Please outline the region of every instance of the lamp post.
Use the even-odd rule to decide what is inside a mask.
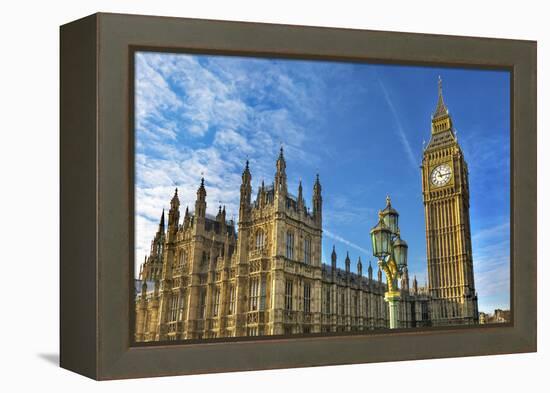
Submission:
[[[387,290],[385,294],[385,301],[389,303],[390,319],[390,329],[398,328],[398,310],[400,295],[398,284],[398,280],[406,269],[407,265],[407,258],[408,246],[406,242],[400,238],[400,233],[398,225],[398,212],[392,208],[389,195],[386,199],[386,205],[385,209],[379,212],[379,220],[376,226],[371,229],[370,233],[373,249],[373,254],[378,260],[378,264],[386,276],[387,286]]]

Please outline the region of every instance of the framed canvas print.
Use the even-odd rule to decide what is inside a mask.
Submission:
[[[110,14],[97,14],[61,26],[61,366],[96,379],[108,379],[525,352],[536,351],[536,42]]]

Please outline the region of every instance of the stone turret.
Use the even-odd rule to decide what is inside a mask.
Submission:
[[[252,193],[251,184],[251,179],[252,177],[249,168],[249,161],[247,160],[242,176],[242,181],[240,189],[239,221],[244,221],[249,220],[250,207],[251,203],[251,191]]]
[[[313,189],[312,205],[313,209],[313,216],[318,226],[321,227],[322,225],[322,195],[321,197],[322,188],[319,179],[319,175],[317,174]]]
[[[286,166],[286,163],[283,152],[283,147],[281,147],[279,156],[276,163],[276,172],[274,185],[275,187],[275,192],[282,196],[286,196],[287,190]]]
[[[206,206],[207,208],[206,197],[205,182],[204,177],[201,179],[201,183],[197,191],[197,196],[195,204],[195,216],[198,222],[201,218],[204,222],[204,218],[206,217]]]
[[[178,231],[179,221],[180,212],[179,211],[180,203],[178,195],[178,190],[176,187],[174,195],[171,200],[170,204],[170,208],[168,216],[168,241],[170,242],[174,240],[177,232]]]
[[[302,183],[300,179],[299,184],[298,191],[297,204],[298,212],[301,213],[303,212],[305,207],[305,203],[303,198],[303,194]]]
[[[335,246],[333,244],[333,249],[331,255],[331,265],[333,274],[334,274],[336,270],[337,260],[337,255],[335,250]]]

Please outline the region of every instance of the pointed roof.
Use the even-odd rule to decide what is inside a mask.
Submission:
[[[319,178],[319,174],[317,172],[316,177],[316,178],[313,189],[314,190],[314,194],[319,195],[321,192],[321,186]]]
[[[159,229],[160,231],[164,231],[165,225],[165,211],[163,208],[162,212],[159,225]]]
[[[170,202],[171,206],[172,209],[176,209],[178,208],[180,203],[178,195],[178,189],[176,186],[174,194]]]
[[[201,182],[199,187],[197,191],[197,195],[201,197],[205,197],[206,195],[205,185],[205,181],[204,177],[201,177]]]
[[[438,82],[438,100],[437,104],[436,109],[433,115],[433,118],[437,118],[448,115],[448,110],[446,106],[443,98],[442,85],[442,80],[440,76],[439,75]]]
[[[250,175],[249,162],[248,158],[246,161],[245,168],[242,175],[243,181],[250,181],[251,176]]]

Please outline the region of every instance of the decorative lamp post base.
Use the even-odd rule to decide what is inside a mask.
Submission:
[[[389,305],[389,311],[390,329],[398,328],[398,310],[400,298],[400,292],[397,291],[385,292],[385,300]]]

